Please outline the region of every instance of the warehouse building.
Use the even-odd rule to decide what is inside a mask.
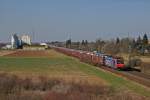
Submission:
[[[31,39],[29,35],[22,35],[21,39],[23,46],[24,44],[27,45],[31,45]]]

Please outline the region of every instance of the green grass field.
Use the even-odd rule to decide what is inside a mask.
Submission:
[[[6,57],[0,57],[0,71],[3,72],[7,72],[14,73],[20,75],[26,75],[28,76],[33,75],[34,76],[38,75],[57,76],[57,75],[60,76],[66,75],[67,76],[94,76],[106,81],[110,86],[116,90],[125,89],[129,90],[134,92],[145,96],[150,97],[150,89],[145,88],[142,86],[133,82],[120,77],[118,77],[110,73],[105,72],[96,68],[96,67],[83,63],[74,58],[63,55],[52,50],[49,52],[56,56],[39,57],[10,57],[4,56]]]
[[[23,74],[24,73],[32,74],[36,75],[43,74],[50,75],[68,74],[73,75],[71,74],[76,74],[80,73],[81,74],[86,74],[81,71],[80,70],[80,66],[82,65],[78,65],[79,62],[69,57],[65,56],[61,54],[59,56],[53,57],[22,57],[0,57],[0,70],[6,72],[11,72],[16,73],[18,72]]]

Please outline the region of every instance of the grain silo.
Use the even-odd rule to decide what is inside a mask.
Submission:
[[[22,44],[31,45],[31,37],[28,35],[23,35],[21,38]]]
[[[19,48],[20,44],[20,42],[19,37],[15,34],[14,33],[11,37],[11,45],[12,49],[16,49]]]

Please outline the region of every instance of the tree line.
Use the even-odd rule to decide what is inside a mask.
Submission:
[[[118,37],[115,39],[107,40],[103,40],[100,38],[99,38],[94,41],[83,40],[75,42],[74,42],[70,39],[66,40],[66,42],[61,44],[61,42],[59,42],[59,46],[62,46],[68,48],[80,50],[93,51],[97,51],[110,54],[124,53],[140,54],[144,55],[146,53],[150,53],[150,46],[147,34],[145,33],[142,38],[140,35],[137,39],[136,39],[128,37],[124,38],[120,38]]]

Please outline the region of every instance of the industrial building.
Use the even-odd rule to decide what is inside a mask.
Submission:
[[[21,39],[22,43],[23,44],[27,45],[31,45],[31,39],[29,35],[22,35]]]
[[[17,49],[23,47],[23,45],[31,45],[31,39],[29,35],[23,35],[20,37],[16,35],[18,34],[13,34],[11,37],[11,48],[13,49]]]

